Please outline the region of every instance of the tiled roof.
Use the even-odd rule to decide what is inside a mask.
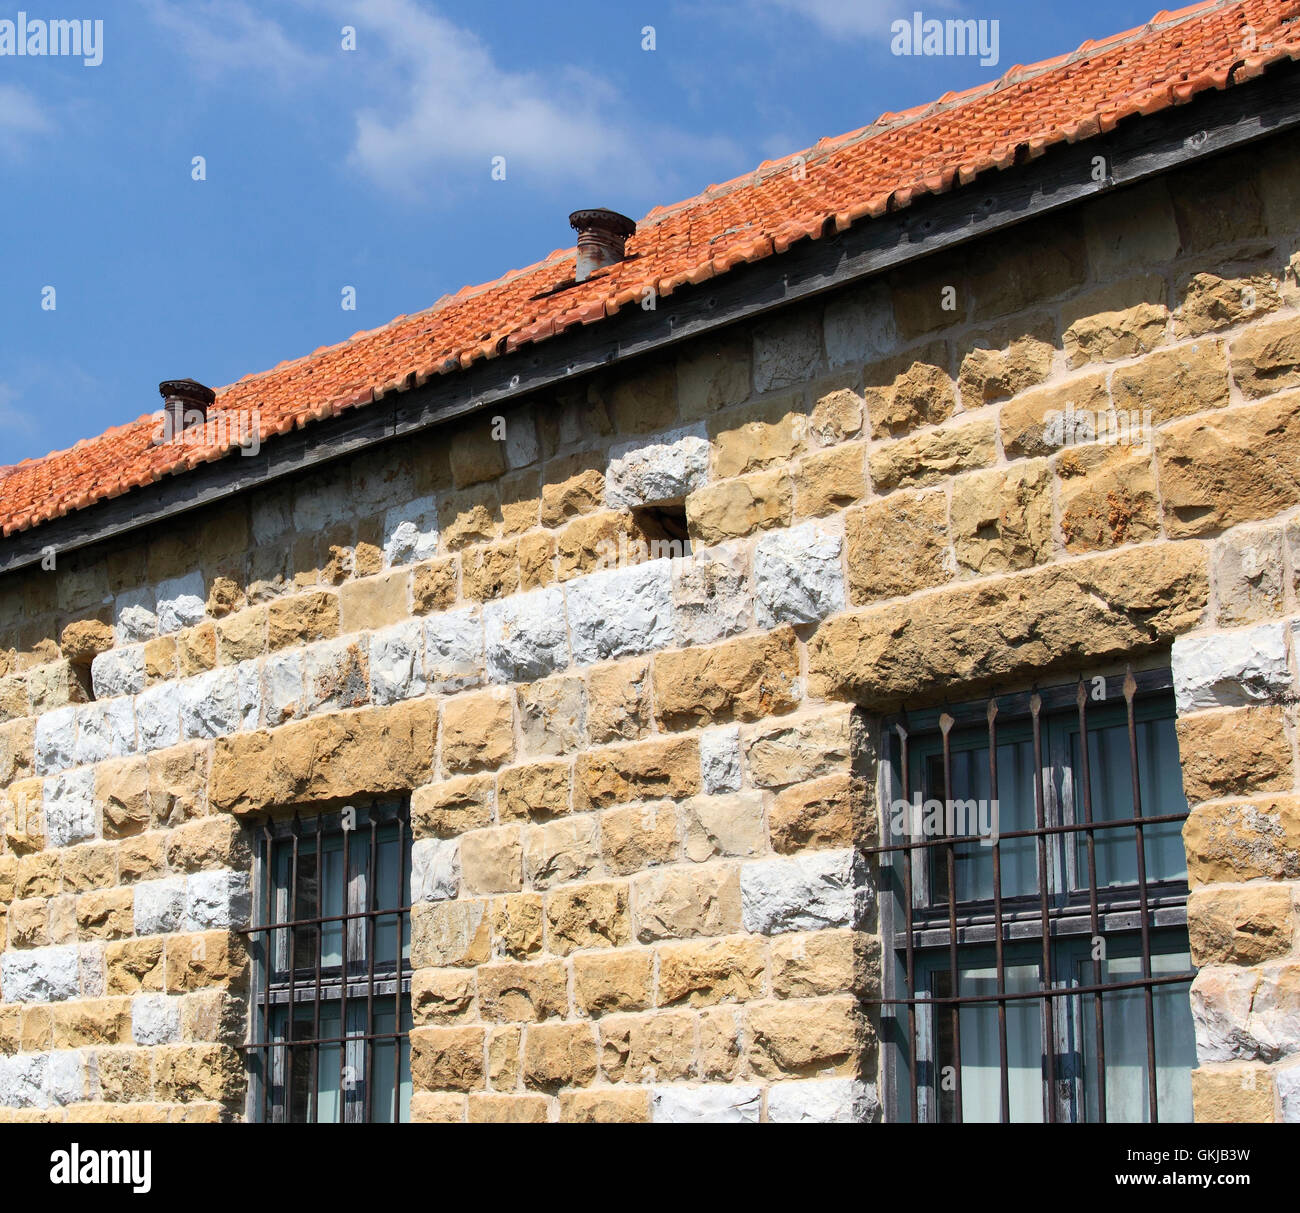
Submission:
[[[629,258],[579,285],[547,297],[546,292],[573,279],[573,250],[559,250],[540,263],[445,298],[431,308],[221,388],[209,417],[207,444],[152,444],[156,413],[146,415],[64,450],[0,470],[0,520],[5,536],[228,454],[236,433],[219,434],[216,418],[257,410],[263,438],[287,432],[516,349],[639,304],[647,286],[666,296],[683,284],[697,284],[740,264],[783,253],[792,245],[908,205],[914,197],[967,184],[982,172],[1009,167],[1023,145],[1033,157],[1057,143],[1078,141],[1109,131],[1122,119],[1184,103],[1199,93],[1252,79],[1280,58],[1300,59],[1300,0],[1212,0],[1180,11],[1159,13],[1148,23],[1030,67],[1013,66],[998,80],[903,112],[882,114],[873,124],[803,151],[806,173],[791,172],[796,157],[762,163],[756,171],[669,207],[656,207],[641,221],[626,250]]]

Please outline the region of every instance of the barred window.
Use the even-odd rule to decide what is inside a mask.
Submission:
[[[273,1122],[391,1122],[409,1120],[410,941],[408,892],[410,887],[411,837],[406,803],[388,803],[307,818],[267,821],[261,826],[255,904],[257,922],[250,932],[255,962],[253,1039],[248,1046],[251,1118]]]
[[[881,928],[887,944],[881,1014],[886,1115],[899,1121],[1190,1121],[1190,1074],[1196,1059],[1188,987],[1193,977],[1186,924],[1187,872],[1180,827],[1186,818],[1169,673],[1148,671],[893,718],[885,726],[884,831],[880,847]]]

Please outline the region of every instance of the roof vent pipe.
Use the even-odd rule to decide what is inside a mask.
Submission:
[[[207,409],[215,402],[216,396],[213,390],[194,380],[189,378],[160,382],[158,386],[164,401],[165,432],[168,437],[176,435],[193,425],[202,425],[206,421]]]
[[[597,208],[574,211],[569,218],[570,226],[578,233],[576,269],[576,283],[584,282],[598,269],[624,260],[626,240],[636,231],[636,222],[627,217],[611,210]]]

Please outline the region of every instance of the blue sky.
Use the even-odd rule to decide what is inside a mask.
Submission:
[[[487,280],[573,243],[566,215],[581,206],[608,206],[633,216],[875,119],[1150,19],[1156,0],[1094,0],[1089,5],[838,0],[570,0],[552,4],[434,0],[98,0],[0,0],[0,19],[102,18],[102,63],[93,67],[71,57],[0,57],[0,465],[59,449],[158,407],[157,381],[187,375],[216,387],[424,307],[467,283]],[[919,8],[926,16],[998,19],[998,64],[983,67],[977,58],[893,56],[889,24]],[[492,180],[492,157],[506,156],[506,180]],[[355,287],[356,311],[340,307],[343,287]],[[342,48],[344,26],[355,28],[355,50]],[[192,179],[195,156],[205,160],[206,180]],[[645,26],[654,26],[654,50],[642,50]]]

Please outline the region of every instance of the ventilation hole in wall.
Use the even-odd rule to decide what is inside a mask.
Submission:
[[[651,545],[650,557],[655,558],[665,556],[682,557],[690,554],[691,546],[684,501],[675,501],[640,507],[632,511],[641,534]]]
[[[80,691],[82,701],[87,702],[95,700],[91,671],[91,658],[82,659],[74,658],[69,661],[71,675],[77,687]]]

